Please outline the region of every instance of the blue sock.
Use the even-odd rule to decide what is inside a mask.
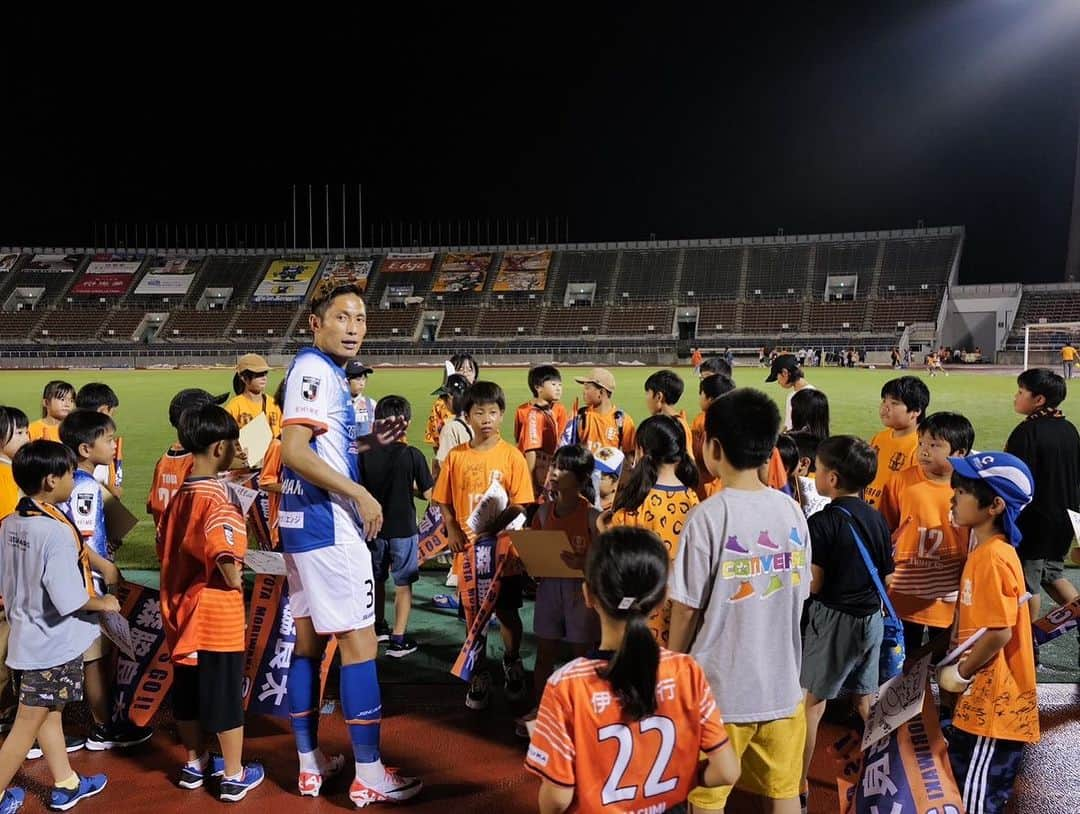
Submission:
[[[359,763],[373,763],[380,759],[381,694],[377,678],[375,660],[341,666],[340,689],[342,708],[353,745],[355,761]]]
[[[291,724],[298,752],[309,753],[317,749],[319,712],[318,705],[320,660],[293,655],[288,677],[287,694]]]

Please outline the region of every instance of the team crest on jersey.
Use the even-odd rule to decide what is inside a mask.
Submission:
[[[304,376],[302,380],[302,386],[301,390],[302,396],[306,401],[315,401],[317,397],[320,384],[320,379],[316,377]]]
[[[903,467],[907,457],[901,452],[893,454],[890,458],[889,463],[889,469],[892,471],[900,471]]]
[[[76,504],[77,512],[82,515],[90,515],[93,503],[93,494],[78,494],[76,500]]]
[[[235,547],[234,532],[231,526],[227,524],[223,524],[223,531],[226,542],[230,547]]]

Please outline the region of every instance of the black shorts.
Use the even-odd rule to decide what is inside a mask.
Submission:
[[[243,696],[244,664],[244,652],[225,653],[200,651],[198,655],[198,664],[194,666],[175,664],[172,691],[174,717],[178,721],[198,721],[206,733],[220,733],[242,726],[244,722]]]
[[[495,611],[507,611],[520,609],[523,605],[523,592],[524,576],[520,574],[508,576],[501,576],[500,581],[500,591],[495,603]]]
[[[25,670],[21,672],[19,688],[19,703],[26,706],[52,708],[61,708],[66,704],[82,700],[83,694],[84,664],[81,655],[65,663],[54,667],[37,670]]]

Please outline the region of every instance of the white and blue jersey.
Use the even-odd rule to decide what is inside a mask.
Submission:
[[[85,544],[93,551],[105,559],[111,559],[108,552],[107,535],[102,487],[91,474],[76,468],[74,475],[74,487],[69,502],[63,508],[80,533]],[[94,571],[94,583],[98,594],[104,594],[105,590],[104,581],[98,573]]]
[[[300,350],[287,373],[282,426],[301,425],[311,428],[313,434],[310,445],[315,454],[337,472],[359,483],[358,454],[355,411],[343,368],[318,349],[311,347]],[[283,466],[279,529],[284,553],[293,554],[346,543],[363,542],[362,524],[354,502],[345,496],[329,492],[308,482],[287,466]]]

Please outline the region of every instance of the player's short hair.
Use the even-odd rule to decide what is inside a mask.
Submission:
[[[711,403],[706,412],[705,426],[706,438],[717,440],[723,449],[724,454],[734,468],[740,470],[756,469],[769,460],[780,430],[781,416],[775,403],[767,394],[752,388],[737,388]]]
[[[351,295],[363,299],[363,293],[359,287],[351,283],[335,286],[335,287],[324,293],[319,292],[312,300],[310,304],[311,313],[322,319],[330,305],[335,299],[341,296]]]
[[[37,440],[30,442],[19,449],[12,461],[12,471],[14,480],[23,493],[30,497],[43,491],[44,479],[49,476],[61,477],[73,471],[77,464],[75,453],[66,445],[52,441]]]
[[[189,388],[180,391],[174,396],[169,405],[169,422],[173,427],[178,428],[180,417],[184,411],[193,408],[200,407],[206,404],[223,404],[228,398],[228,394],[213,395],[206,391],[198,388]]]
[[[76,409],[97,411],[102,407],[113,409],[118,408],[120,403],[116,394],[108,384],[97,382],[84,384],[78,391],[75,398]]]
[[[987,508],[992,504],[995,498],[999,496],[989,484],[981,478],[969,478],[953,470],[951,477],[951,485],[953,489],[961,488],[970,493],[976,498],[977,503],[980,508]]]
[[[463,399],[462,412],[467,415],[474,406],[483,406],[495,403],[501,411],[505,411],[505,397],[502,388],[495,382],[477,380],[471,385],[465,393]]]
[[[91,446],[100,438],[108,432],[116,430],[116,426],[111,417],[95,410],[79,409],[70,413],[59,426],[59,433],[60,441],[78,456],[80,446],[84,444]]]
[[[17,430],[27,428],[29,424],[28,416],[19,408],[12,406],[0,406],[0,448],[5,447],[12,438]]]
[[[676,373],[670,370],[660,370],[650,375],[645,381],[644,390],[655,394],[662,394],[666,404],[673,405],[677,403],[681,397],[684,390],[684,382]]]
[[[410,402],[406,398],[396,395],[388,395],[379,399],[375,406],[374,417],[377,420],[398,417],[403,418],[407,423],[411,421],[412,414]]]
[[[786,433],[786,436],[794,442],[797,448],[800,459],[807,458],[810,463],[809,472],[815,471],[816,455],[822,439],[811,431],[805,430],[797,430]]]
[[[820,442],[816,451],[816,456],[823,466],[837,474],[837,487],[846,492],[859,492],[874,481],[877,470],[877,451],[864,440],[852,435],[835,435]]]
[[[930,392],[927,386],[920,378],[910,375],[906,375],[889,380],[882,386],[880,395],[882,399],[889,397],[901,402],[909,412],[918,411],[919,413],[917,424],[921,424],[926,416],[926,411],[930,402]]]
[[[213,444],[223,441],[235,441],[239,439],[239,426],[233,416],[220,406],[211,402],[185,410],[180,416],[178,430],[178,439],[185,450],[192,453],[203,453]]]
[[[705,396],[711,400],[714,400],[730,392],[735,389],[735,382],[727,375],[722,373],[718,373],[701,379],[699,385],[699,393]]]
[[[1034,368],[1023,371],[1017,378],[1018,386],[1028,391],[1034,396],[1043,396],[1046,407],[1056,408],[1065,400],[1067,392],[1065,379],[1059,374],[1049,369],[1043,368]]]
[[[562,381],[561,374],[557,367],[553,365],[540,365],[531,368],[528,374],[528,385],[534,397],[538,396],[539,389],[547,383],[551,381]]]
[[[729,362],[724,358],[720,356],[715,356],[704,360],[699,367],[699,375],[708,376],[721,375],[732,378],[732,368]]]
[[[600,535],[588,548],[584,572],[590,595],[608,617],[625,623],[625,634],[613,658],[597,674],[609,682],[626,716],[635,721],[655,711],[657,674],[660,657],[659,647],[647,625],[647,617],[665,598],[670,560],[662,542],[654,533],[646,529],[625,526],[614,528]]]
[[[949,444],[951,453],[961,451],[965,454],[969,453],[974,445],[975,437],[975,431],[970,421],[963,415],[955,412],[941,411],[930,415],[919,425],[918,430],[919,436],[926,434],[935,439],[945,441]]]

